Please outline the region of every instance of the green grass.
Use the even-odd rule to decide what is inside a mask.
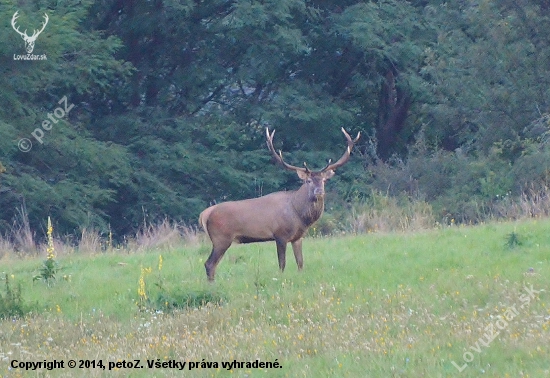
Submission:
[[[78,360],[101,360],[107,368],[109,362],[139,359],[144,366],[147,359],[218,362],[219,369],[185,369],[185,376],[356,377],[550,377],[550,246],[549,219],[511,223],[496,223],[474,227],[452,227],[415,233],[385,234],[306,239],[304,243],[304,271],[298,272],[289,246],[286,272],[279,273],[274,243],[232,246],[218,267],[215,284],[207,283],[203,264],[209,253],[209,246],[183,247],[179,250],[129,254],[71,255],[57,258],[62,268],[53,287],[32,279],[44,259],[3,258],[0,271],[14,276],[11,282],[21,284],[25,303],[32,306],[33,313],[23,319],[0,322],[0,376],[37,375],[19,370],[9,370],[9,361]],[[47,371],[50,376],[183,376],[177,369],[66,369]],[[144,278],[150,301],[161,296],[188,305],[162,312],[138,310],[138,283],[142,267],[152,269]],[[519,313],[507,322],[496,338],[478,352],[473,350],[488,330],[514,305]],[[220,361],[254,361],[258,358],[263,361],[279,361],[282,369],[222,369]],[[539,292],[528,304],[520,299],[530,285]],[[473,358],[460,373],[452,363],[462,367],[470,352]],[[521,241],[511,247],[509,241],[512,234]],[[162,269],[158,270],[159,253],[164,259]]]

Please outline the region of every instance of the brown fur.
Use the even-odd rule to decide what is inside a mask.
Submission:
[[[213,247],[210,255],[205,264],[206,273],[209,281],[214,281],[216,267],[228,248],[234,243],[247,243],[269,241],[276,241],[279,266],[282,272],[285,268],[286,262],[286,246],[289,241],[292,245],[299,271],[303,268],[302,243],[302,238],[310,226],[320,218],[324,210],[324,183],[333,176],[335,169],[347,162],[354,143],[358,140],[359,136],[353,141],[346,132],[342,129],[348,141],[348,146],[343,156],[334,164],[329,163],[322,171],[310,171],[306,168],[298,168],[285,163],[282,159],[282,155],[275,152],[272,142],[273,135],[266,129],[268,146],[275,158],[288,169],[294,170],[303,181],[303,185],[296,191],[276,192],[257,198],[220,203],[204,210],[199,217],[199,223],[211,239]]]

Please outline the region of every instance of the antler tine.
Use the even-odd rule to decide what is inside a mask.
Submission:
[[[44,17],[45,21],[43,25],[41,30],[40,30],[39,34],[43,31],[48,23],[49,19],[48,15],[45,12]]]
[[[305,168],[298,167],[288,164],[284,161],[282,155],[282,153],[279,149],[279,153],[277,153],[273,145],[273,137],[275,133],[275,129],[270,135],[269,129],[270,128],[266,127],[266,140],[268,148],[277,161],[281,164],[287,169],[289,170],[300,171],[304,172],[309,173],[309,169]]]
[[[330,164],[330,160],[329,159],[329,164],[320,172],[323,172],[329,170],[334,170],[345,164],[349,160],[354,144],[359,140],[360,136],[360,132],[358,132],[357,137],[353,140],[347,132],[346,132],[344,128],[341,129],[345,136],[347,140],[347,146],[346,150],[342,156],[339,160],[332,164]]]
[[[324,171],[331,165],[332,159],[328,159],[327,165],[322,169],[321,170],[322,173]]]
[[[16,26],[16,21],[19,16],[18,15],[18,11],[16,11],[13,16],[12,19],[11,23],[12,27],[16,32],[22,36],[26,35],[26,31],[25,29],[25,33],[23,33],[19,31],[19,27]]]
[[[45,13],[44,15],[45,21],[42,26],[41,30],[37,31],[36,28],[33,32],[33,34],[31,38],[33,37],[37,37],[42,33],[46,26],[49,20],[49,18],[47,14]]]

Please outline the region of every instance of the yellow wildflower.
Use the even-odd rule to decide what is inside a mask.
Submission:
[[[47,237],[47,241],[48,245],[47,250],[47,259],[52,259],[55,257],[54,254],[53,232],[53,228],[51,220],[52,219],[48,216]]]

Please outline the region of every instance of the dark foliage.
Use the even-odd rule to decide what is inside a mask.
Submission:
[[[18,23],[31,31],[47,12],[50,22],[37,40],[34,54],[47,54],[47,61],[14,60],[13,56],[24,52],[23,39],[9,27],[0,29],[0,234],[11,234],[20,206],[25,206],[33,230],[45,229],[43,222],[50,214],[59,233],[79,233],[82,228],[112,231],[119,240],[143,224],[166,218],[194,223],[199,212],[210,203],[256,196],[298,186],[296,177],[273,165],[266,149],[263,130],[266,125],[277,130],[279,147],[288,152],[288,162],[319,167],[339,154],[343,143],[339,129],[367,134],[351,162],[330,185],[329,208],[345,209],[347,200],[367,197],[373,188],[383,192],[420,197],[435,204],[442,218],[450,214],[458,221],[476,219],[486,204],[519,194],[525,187],[547,183],[549,108],[550,15],[545,1],[350,1],[157,1],[137,2],[86,0],[77,2],[0,4],[0,18],[7,21],[19,10]],[[24,137],[33,144],[27,153],[21,143]],[[73,108],[65,113],[63,99]]]

